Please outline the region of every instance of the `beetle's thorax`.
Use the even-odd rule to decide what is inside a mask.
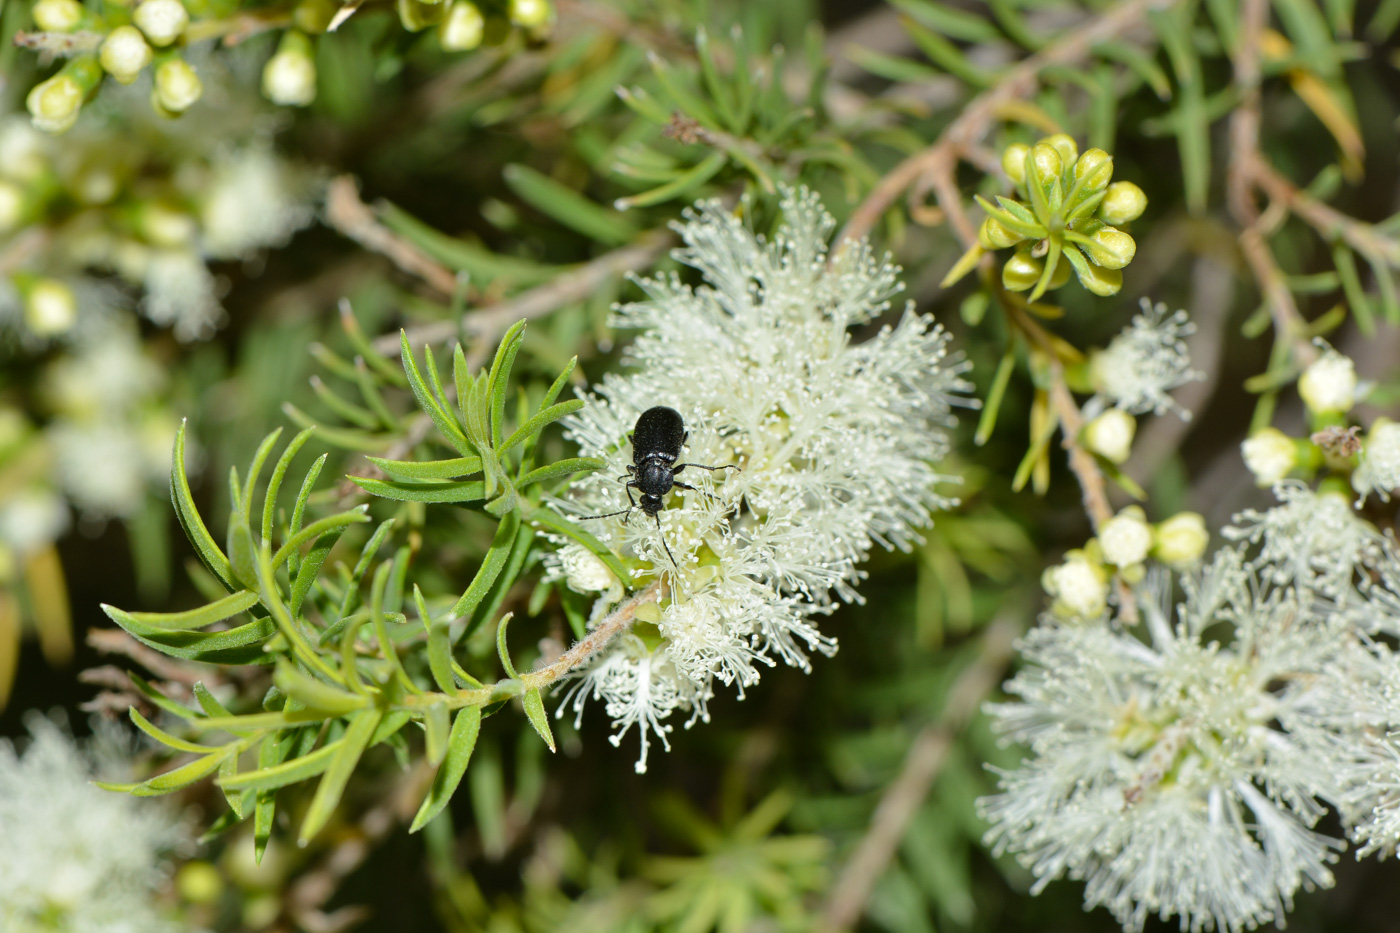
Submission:
[[[663,453],[653,453],[645,456],[639,461],[635,475],[637,485],[644,497],[656,497],[659,506],[660,497],[664,495],[671,489],[674,482],[672,466],[676,457]]]

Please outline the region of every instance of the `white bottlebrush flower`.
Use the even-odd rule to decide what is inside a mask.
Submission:
[[[1126,929],[1140,932],[1149,916],[1176,917],[1182,930],[1239,931],[1282,919],[1299,887],[1329,886],[1338,842],[1313,831],[1325,800],[1336,801],[1343,789],[1335,777],[1341,760],[1324,756],[1331,719],[1319,713],[1319,699],[1355,647],[1348,628],[1332,617],[1315,617],[1293,592],[1258,581],[1238,553],[1223,549],[1200,578],[1182,578],[1187,595],[1172,620],[1169,608],[1145,598],[1138,603],[1144,624],[1069,626],[1047,621],[1024,637],[1022,656],[1027,665],[1006,687],[1018,700],[988,707],[1000,732],[1031,750],[1019,768],[999,774],[1001,793],[978,804],[991,827],[986,840],[999,852],[1010,851],[1036,875],[1036,892],[1060,877],[1086,880],[1086,906],[1106,906]],[[1234,636],[1221,643],[1221,625],[1233,626]]]
[[[201,194],[202,246],[207,255],[219,259],[245,258],[256,250],[284,246],[294,233],[309,224],[314,217],[308,181],[301,173],[266,147],[253,145],[221,160],[215,166]]]
[[[71,933],[170,933],[183,927],[161,916],[156,895],[168,878],[161,855],[188,842],[187,831],[166,809],[135,798],[102,790],[89,783],[93,777],[118,778],[116,774],[93,774],[103,766],[46,718],[34,716],[27,721],[32,737],[21,755],[9,740],[0,739],[0,894],[0,930],[18,932],[60,930]]]
[[[139,510],[144,502],[149,476],[148,462],[139,434],[123,423],[77,423],[64,421],[53,424],[47,430],[54,452],[57,479],[74,504],[87,515],[98,519],[115,516],[128,516]]]
[[[682,691],[695,686],[675,674],[663,652],[649,650],[640,639],[630,634],[618,639],[618,644],[585,672],[572,687],[555,714],[560,718],[571,701],[575,714],[575,728],[581,727],[582,713],[588,699],[601,701],[616,730],[609,740],[616,748],[634,724],[638,727],[641,749],[635,768],[638,773],[645,773],[651,734],[655,734],[669,752],[668,735],[674,727],[664,721],[678,708],[689,708],[702,714],[707,696],[685,696]]]
[[[69,522],[68,509],[62,498],[50,490],[36,487],[30,487],[17,490],[7,490],[0,500],[0,544],[22,555],[52,543],[66,530]]]
[[[1090,365],[1091,378],[1098,394],[1108,403],[1133,414],[1176,412],[1186,421],[1192,414],[1180,406],[1170,395],[1171,391],[1189,382],[1202,379],[1204,374],[1190,368],[1190,360],[1185,340],[1195,329],[1184,310],[1169,313],[1165,304],[1154,304],[1144,297],[1141,302],[1142,311],[1105,349],[1093,354]]]
[[[1336,491],[1318,492],[1300,481],[1282,481],[1272,488],[1278,504],[1264,511],[1249,509],[1234,515],[1235,525],[1221,531],[1227,539],[1248,542],[1258,548],[1254,560],[1261,572],[1268,575],[1274,584],[1298,586],[1333,599],[1344,599],[1351,593],[1358,571],[1378,560],[1385,540],[1379,531],[1356,513],[1347,497]]]
[[[142,305],[146,316],[159,326],[172,326],[176,337],[185,342],[209,338],[224,319],[225,313],[218,299],[220,284],[209,271],[202,258],[191,250],[151,250],[144,269],[144,285],[146,292]]]
[[[1360,454],[1360,462],[1352,477],[1352,484],[1363,500],[1374,491],[1383,502],[1389,502],[1390,492],[1400,487],[1400,423],[1378,418],[1368,433]]]
[[[606,467],[574,483],[568,507],[578,515],[609,513],[629,505],[621,477],[633,460],[628,436],[641,412],[659,404],[678,409],[690,433],[683,462],[743,468],[715,474],[691,467],[678,477],[700,492],[672,491],[657,524],[641,511],[588,523],[588,529],[617,552],[638,578],[660,576],[668,587],[658,627],[663,642],[648,659],[650,677],[615,680],[610,703],[631,710],[618,691],[646,683],[649,697],[675,697],[670,709],[648,701],[652,714],[633,720],[658,726],[673,707],[701,717],[714,680],[743,687],[757,680],[759,667],[779,660],[806,669],[810,651],[833,652],[836,644],[814,624],[840,600],[855,600],[860,565],[873,546],[909,548],[934,509],[946,507],[934,464],[945,455],[954,394],[966,391],[961,364],[948,360],[944,331],[907,307],[898,322],[857,344],[849,331],[888,311],[898,290],[897,269],[861,241],[827,255],[835,223],[812,192],[786,191],[782,205],[785,223],[771,240],[758,236],[717,202],[701,203],[677,228],[685,244],[674,256],[699,272],[705,284],[691,288],[675,276],[640,281],[648,300],[619,308],[618,324],[642,331],[629,353],[630,374],[608,376],[591,402],[565,425],[584,455],[604,458]],[[602,669],[644,663],[611,651],[597,662]],[[663,692],[658,677],[673,681]]]
[[[69,353],[55,360],[46,370],[43,379],[44,396],[49,408],[61,417],[83,421],[125,419],[130,410],[155,396],[164,385],[164,375],[159,364],[144,351],[133,322],[117,319],[89,326],[74,344]]]

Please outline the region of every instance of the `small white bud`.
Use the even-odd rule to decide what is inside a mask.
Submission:
[[[202,83],[192,67],[182,59],[174,58],[164,62],[156,68],[153,97],[160,107],[171,114],[178,114],[187,109],[201,98],[203,90]]]
[[[7,234],[17,228],[24,219],[25,207],[24,191],[17,185],[8,181],[0,181],[0,235]]]
[[[124,84],[131,84],[152,60],[153,52],[140,30],[130,25],[124,25],[113,29],[101,46],[99,60],[103,68],[118,82]]]
[[[1105,562],[1120,568],[1131,567],[1140,564],[1145,560],[1153,545],[1153,534],[1141,508],[1130,505],[1101,526],[1097,537]]]
[[[451,4],[446,17],[439,26],[438,35],[440,45],[446,51],[460,52],[473,50],[481,44],[484,32],[485,21],[479,9],[472,3],[467,0],[458,0]]]
[[[1298,391],[1309,410],[1315,414],[1326,413],[1345,413],[1353,407],[1358,382],[1353,360],[1330,349],[1308,367],[1299,380]]]
[[[132,16],[133,22],[143,32],[153,45],[160,47],[168,46],[182,35],[189,22],[189,16],[182,3],[177,0],[145,0],[136,9]]]
[[[566,585],[575,592],[583,594],[594,593],[616,593],[620,598],[621,588],[620,582],[606,564],[590,551],[580,545],[570,544],[560,549],[558,554]]]
[[[1387,419],[1377,419],[1368,433],[1360,455],[1360,464],[1351,477],[1353,486],[1363,498],[1373,491],[1384,501],[1389,502],[1390,492],[1400,487],[1400,425]]]
[[[1042,577],[1042,586],[1053,599],[1052,611],[1063,617],[1077,619],[1094,619],[1101,615],[1107,608],[1108,577],[1103,567],[1091,561],[1082,552],[1071,551],[1062,564],[1047,569]]]
[[[25,101],[35,127],[50,133],[62,133],[75,124],[85,96],[84,90],[72,76],[63,71],[31,89]]]
[[[25,297],[24,319],[29,330],[37,336],[48,337],[64,333],[71,329],[76,319],[77,311],[76,299],[71,289],[63,283],[52,279],[39,279],[33,283]]]
[[[1241,451],[1247,467],[1254,475],[1259,486],[1268,488],[1283,479],[1296,466],[1298,453],[1294,439],[1271,427],[1265,427],[1241,443]]]
[[[1177,568],[1183,568],[1195,564],[1200,560],[1209,544],[1210,538],[1203,516],[1194,512],[1181,512],[1155,526],[1153,554],[1164,563]]]
[[[69,32],[76,29],[81,22],[84,12],[83,6],[76,0],[39,0],[32,7],[32,15],[34,23],[40,30],[59,32]]]
[[[509,0],[508,13],[510,21],[517,25],[527,29],[535,29],[548,23],[553,14],[552,5],[546,0]]]
[[[302,36],[300,42],[290,42],[285,40],[265,66],[262,75],[262,87],[264,95],[274,103],[286,106],[306,106],[314,101],[317,91],[317,75],[315,63],[310,53],[309,43]]]
[[[1083,440],[1086,447],[1093,452],[1116,464],[1124,463],[1129,458],[1136,427],[1135,419],[1127,412],[1117,408],[1111,408],[1097,416],[1086,425],[1083,432]]]

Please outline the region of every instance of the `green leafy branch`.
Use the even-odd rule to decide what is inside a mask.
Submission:
[[[541,430],[584,402],[555,402],[573,367],[571,362],[532,409],[521,392],[514,421],[506,422],[506,387],[523,333],[523,322],[507,332],[488,370],[471,375],[459,346],[453,355],[454,405],[429,354],[421,370],[405,342],[403,361],[408,386],[458,458],[426,461],[373,459],[391,480],[356,479],[363,488],[386,499],[410,502],[484,503],[482,511],[498,520],[496,533],[468,587],[445,612],[433,611],[419,586],[408,582],[412,548],[404,544],[382,559],[397,524],[393,517],[378,524],[352,561],[326,566],[351,527],[371,521],[365,504],[308,522],[308,505],[327,456],[321,455],[306,472],[289,514],[278,506],[292,462],[315,430],[307,427],[281,451],[260,501],[256,487],[281,433],[276,430],[261,443],[244,477],[229,471],[231,510],[225,543],[216,541],[194,503],[185,468],[185,428],[176,435],[171,493],[180,522],[205,565],[227,592],[198,608],[178,613],[134,613],[104,605],[107,615],[141,643],[176,658],[228,665],[272,665],[272,684],[260,711],[233,713],[200,683],[194,689],[197,708],[177,703],[137,676],[132,683],[153,705],[184,723],[184,736],[164,730],[132,708],[132,722],[170,751],[193,759],[143,782],[103,786],[141,796],[171,793],[215,774],[230,808],[211,831],[224,830],[252,814],[259,858],[270,836],[279,788],[318,778],[317,788],[299,828],[303,845],[327,826],[367,751],[383,743],[404,761],[413,753],[403,730],[412,722],[423,734],[423,755],[438,770],[411,827],[417,831],[445,807],[465,773],[484,718],[519,697],[528,720],[550,748],[555,748],[542,693],[640,617],[653,619],[661,588],[656,584],[628,599],[555,663],[520,673],[506,645],[509,612],[497,623],[497,649],[505,677],[493,682],[470,674],[455,657],[456,644],[496,609],[527,563],[534,522],[565,532],[572,523],[536,504],[525,522],[525,489],[602,463],[584,458],[534,465]],[[418,626],[403,611],[410,599]],[[218,743],[204,738],[219,733],[231,737]]]

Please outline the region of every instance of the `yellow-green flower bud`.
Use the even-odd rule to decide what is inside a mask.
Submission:
[[[1147,204],[1147,198],[1140,188],[1131,182],[1121,181],[1110,184],[1098,210],[1098,216],[1106,223],[1114,226],[1130,222],[1138,218],[1144,211]]]
[[[1241,451],[1247,467],[1254,475],[1258,486],[1265,487],[1272,486],[1288,475],[1297,464],[1298,454],[1296,440],[1271,427],[1265,427],[1256,432],[1241,444]]]
[[[84,7],[76,0],[39,0],[33,6],[31,11],[34,23],[41,30],[57,32],[70,32],[78,28],[84,16]]]
[[[139,213],[140,230],[145,240],[154,245],[164,247],[174,247],[185,246],[193,241],[197,233],[197,226],[193,217],[187,212],[165,203],[151,202],[141,206]]]
[[[336,5],[329,0],[301,0],[293,10],[293,23],[297,29],[305,33],[314,34],[320,34],[325,32],[336,14]]]
[[[1082,154],[1075,163],[1074,168],[1075,183],[1081,185],[1081,193],[1086,197],[1097,193],[1107,187],[1111,179],[1113,170],[1113,157],[1099,148],[1091,148]]]
[[[183,33],[189,22],[189,15],[180,0],[143,0],[132,15],[133,22],[146,36],[152,44],[158,47],[168,46],[177,40]]]
[[[983,222],[978,235],[979,244],[988,251],[993,251],[1012,246],[1020,242],[1025,238],[1011,230],[994,218],[988,217]]]
[[[1135,435],[1136,423],[1132,415],[1120,409],[1112,408],[1102,413],[1085,425],[1082,438],[1085,447],[1115,464],[1121,464],[1127,461],[1131,452],[1131,445]]]
[[[153,94],[153,101],[165,114],[174,115],[182,113],[201,98],[203,91],[202,83],[192,67],[181,58],[173,57],[161,63],[155,70]]]
[[[5,235],[18,228],[24,222],[27,209],[24,191],[21,187],[9,181],[0,180],[0,235]]]
[[[473,50],[481,44],[484,32],[485,20],[478,8],[468,0],[456,0],[451,4],[446,17],[440,25],[438,35],[440,45],[445,51],[460,52]]]
[[[1200,560],[1209,544],[1210,537],[1203,516],[1194,512],[1181,512],[1154,526],[1153,555],[1164,563],[1177,568],[1189,567]]]
[[[1025,177],[1025,163],[1029,148],[1025,143],[1014,143],[1006,148],[1002,153],[1001,164],[1004,171],[1013,182],[1018,185],[1023,184]]]
[[[310,41],[307,36],[294,30],[290,30],[282,36],[277,52],[267,62],[262,73],[262,89],[265,96],[274,103],[286,106],[306,106],[314,101],[317,91],[317,72]]]
[[[1123,268],[1131,262],[1135,255],[1136,245],[1134,240],[1130,235],[1111,227],[1104,227],[1091,235],[1091,244],[1077,244],[1092,262],[1105,269],[1115,270]]]
[[[1120,291],[1122,284],[1122,274],[1120,270],[1104,268],[1094,263],[1086,263],[1083,270],[1076,267],[1075,271],[1081,285],[1093,294],[1105,297],[1116,294]]]
[[[1062,195],[1060,188],[1062,175],[1063,163],[1057,150],[1048,144],[1040,143],[1031,149],[1029,169],[1033,178],[1027,184],[1035,184],[1040,186],[1052,208],[1057,207]]]
[[[417,32],[429,26],[438,24],[444,19],[446,12],[446,4],[440,3],[425,3],[418,0],[398,0],[397,7],[399,18],[403,28],[411,32]]]
[[[76,319],[77,309],[76,299],[72,291],[66,284],[52,279],[38,279],[30,285],[25,296],[24,319],[29,330],[37,336],[46,337],[65,333],[72,327]]]
[[[527,30],[536,30],[548,24],[553,15],[553,9],[548,0],[509,0],[508,11],[509,19],[515,24]]]
[[[35,127],[50,133],[61,133],[74,126],[84,101],[101,80],[103,72],[93,56],[83,56],[72,60],[57,74],[32,88],[26,98],[26,104]]]
[[[153,53],[142,32],[133,26],[124,25],[113,29],[101,45],[99,59],[102,66],[120,84],[131,84],[152,60]]]
[[[1055,149],[1061,160],[1062,165],[1071,165],[1079,158],[1079,152],[1076,141],[1068,134],[1060,133],[1043,138],[1039,141],[1038,145],[1047,145]]]
[[[1004,287],[1013,292],[1027,291],[1035,286],[1043,272],[1044,266],[1041,260],[1033,258],[1027,250],[1019,250],[1003,264],[1002,277]]]
[[[187,863],[180,868],[176,876],[176,888],[182,900],[194,904],[213,904],[218,901],[224,889],[223,874],[213,865],[206,861],[196,860]]]

